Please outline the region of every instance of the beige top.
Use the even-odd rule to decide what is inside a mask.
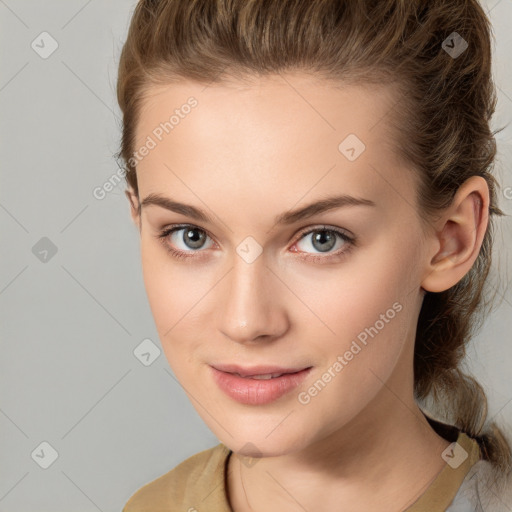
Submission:
[[[165,474],[145,485],[133,494],[121,512],[233,512],[228,500],[226,480],[227,464],[231,451],[223,443],[193,455]],[[447,463],[421,496],[408,508],[406,512],[444,512],[452,502],[470,469],[482,457],[477,441],[459,431],[455,455],[459,459],[452,464]],[[460,462],[465,456],[460,446],[467,452],[467,456],[461,464]]]

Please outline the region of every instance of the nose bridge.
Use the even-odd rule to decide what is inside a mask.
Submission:
[[[283,305],[280,301],[279,281],[266,266],[265,259],[261,253],[253,262],[249,262],[237,254],[234,257],[232,270],[228,274],[224,289],[222,304],[220,304],[220,321],[219,329],[226,336],[237,342],[249,342],[258,338],[273,338],[283,333],[287,324],[285,311]]]

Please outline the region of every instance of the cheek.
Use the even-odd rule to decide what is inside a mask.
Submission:
[[[293,283],[293,291],[309,306],[316,316],[310,315],[310,324],[315,325],[322,338],[321,346],[331,345],[327,340],[332,341],[332,348],[343,351],[347,343],[358,337],[362,341],[369,336],[368,331],[375,332],[374,326],[379,332],[379,337],[386,338],[385,332],[392,333],[395,329],[401,331],[408,327],[414,312],[413,310],[405,312],[407,304],[416,300],[414,291],[419,285],[418,249],[414,243],[407,243],[388,236],[376,241],[371,247],[362,247],[343,263],[324,270],[309,270],[287,274],[286,281]],[[400,342],[393,336],[389,343]],[[408,319],[405,325],[401,324]]]
[[[418,254],[414,244],[406,244],[402,249],[398,243],[394,247],[384,243],[375,246],[365,254],[361,254],[348,265],[323,278],[323,287],[319,281],[313,288],[310,279],[302,280],[303,294],[309,288],[309,293],[305,301],[315,305],[313,309],[319,312],[319,317],[328,329],[315,320],[316,329],[310,326],[307,338],[313,340],[314,348],[313,353],[320,355],[321,364],[315,379],[320,378],[325,371],[337,377],[324,376],[332,383],[325,386],[343,395],[343,407],[350,411],[349,403],[355,408],[378,391],[393,371],[406,344],[415,342],[413,335],[418,313],[417,295],[414,290],[418,285]]]
[[[208,321],[201,314],[202,301],[209,299],[208,292],[212,293],[216,277],[206,270],[201,272],[196,264],[187,265],[187,263],[177,262],[156,242],[142,239],[141,246],[142,267],[144,283],[149,304],[164,352],[174,372],[179,376],[180,370],[186,365],[178,364],[192,359],[193,355],[200,344],[202,337],[198,335],[199,326],[203,326]]]
[[[180,326],[180,320],[191,306],[194,300],[194,296],[197,292],[192,273],[184,270],[171,261],[171,256],[166,253],[165,249],[158,246],[152,241],[146,241],[142,240],[141,247],[143,279],[151,311],[162,343],[169,337],[173,335],[174,331]]]
[[[336,428],[348,422],[363,410],[385,387],[392,374],[404,376],[408,374],[407,346],[414,342],[412,325],[416,314],[415,304],[412,300],[389,301],[384,297],[384,301],[362,302],[368,308],[361,311],[354,302],[346,309],[355,311],[351,318],[346,311],[335,326],[338,336],[324,346],[315,346],[316,352],[324,355],[314,376],[307,382],[303,394],[297,397],[301,408],[309,418],[320,417],[330,417],[323,427],[327,429]]]
[[[161,250],[155,249],[150,242],[141,240],[142,270],[144,283],[150,307],[157,327],[159,331],[164,328],[164,322],[167,323],[167,330],[171,327],[173,318],[168,315],[175,310],[169,305],[174,303],[173,299],[177,294],[177,286],[170,286],[173,279],[173,275],[169,272],[164,260],[160,254]]]

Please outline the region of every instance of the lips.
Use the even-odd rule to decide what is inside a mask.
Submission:
[[[281,373],[263,374],[248,375],[246,376],[241,375],[238,373],[233,373],[231,374],[236,375],[243,378],[250,378],[258,380],[266,380],[279,377],[285,374],[285,372]]]
[[[232,364],[216,364],[212,366],[218,370],[228,373],[235,374],[241,377],[268,376],[269,374],[273,378],[285,374],[296,373],[310,367],[308,366],[299,366],[286,368],[273,365],[260,365],[249,367],[243,367]]]
[[[301,384],[313,367],[293,368],[286,368],[271,366],[260,366],[248,368],[244,368],[233,365],[210,366],[212,377],[222,391],[232,399],[240,403],[250,405],[262,405],[267,404],[287,395],[294,389]]]

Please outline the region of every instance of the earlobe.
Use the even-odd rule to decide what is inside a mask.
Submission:
[[[435,252],[428,263],[421,287],[427,291],[434,292],[442,292],[457,284],[470,270],[478,256],[487,227],[489,219],[489,191],[487,183],[483,177],[473,176],[466,181],[458,190],[450,206],[440,220],[430,240]]]

